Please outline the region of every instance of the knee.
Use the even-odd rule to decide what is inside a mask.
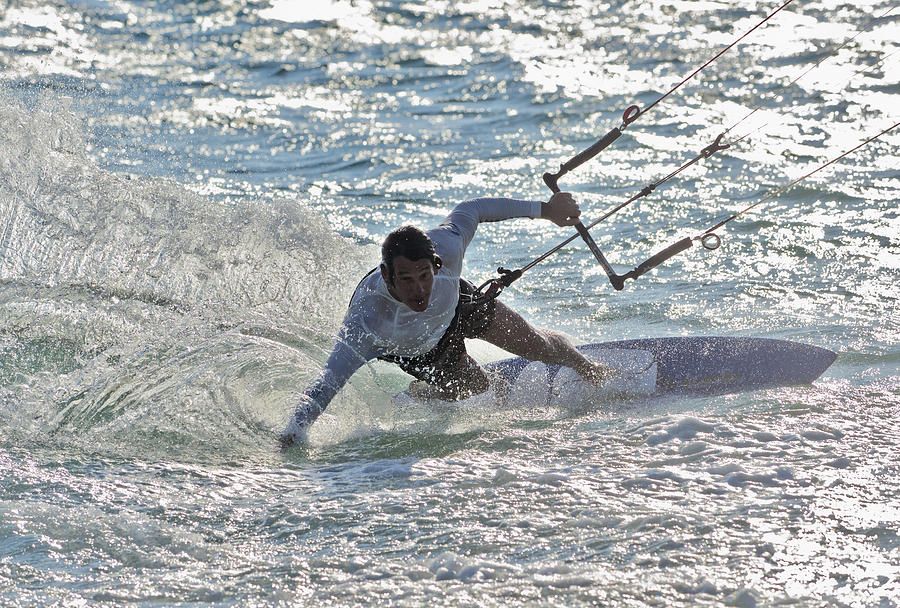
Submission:
[[[490,386],[487,376],[483,374],[470,374],[464,377],[457,378],[443,385],[439,388],[443,399],[451,401],[458,401],[484,392],[488,390]]]
[[[473,377],[470,383],[469,388],[470,395],[480,394],[486,391],[490,388],[490,385],[488,377],[483,371],[478,370],[482,372]]]
[[[547,348],[549,356],[558,357],[564,355],[573,349],[573,347],[567,337],[561,333],[549,330],[544,333],[546,333],[545,340],[547,344]]]
[[[463,352],[457,365],[450,369],[444,369],[437,379],[437,388],[446,400],[460,400],[487,391],[490,387],[488,376],[482,368],[467,354]]]
[[[561,359],[565,359],[567,354],[573,349],[568,339],[562,334],[558,332],[550,330],[540,330],[539,334],[541,338],[540,345],[540,352],[536,353],[538,359],[545,363],[559,363]]]

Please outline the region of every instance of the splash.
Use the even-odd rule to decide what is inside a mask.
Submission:
[[[96,446],[167,450],[179,445],[221,449],[256,445],[281,423],[290,395],[319,369],[353,286],[345,277],[360,275],[372,253],[337,236],[324,221],[297,201],[213,200],[172,181],[114,174],[95,165],[81,120],[60,101],[38,101],[32,110],[7,97],[0,97],[0,136],[7,143],[0,152],[0,362],[5,432],[26,439]]]

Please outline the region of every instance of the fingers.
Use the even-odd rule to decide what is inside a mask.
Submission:
[[[560,226],[572,226],[580,221],[581,211],[572,194],[568,192],[558,192],[553,194],[548,203],[549,212],[547,217],[556,224]]]
[[[572,226],[578,223],[581,219],[577,216],[567,216],[562,219],[555,222],[558,226]]]
[[[557,192],[552,195],[549,202],[552,205],[556,205],[565,206],[569,208],[573,207],[577,208],[577,205],[572,194],[573,193],[561,191],[562,192]]]

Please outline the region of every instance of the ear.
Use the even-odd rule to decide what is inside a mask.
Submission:
[[[433,259],[432,261],[435,272],[441,268],[442,268],[443,264],[443,260],[442,259],[439,255],[435,254],[434,253]]]
[[[380,265],[380,269],[381,275],[386,284],[393,285],[393,282],[389,274],[388,267],[383,261]]]

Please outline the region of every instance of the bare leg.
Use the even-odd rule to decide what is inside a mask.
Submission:
[[[486,341],[516,355],[532,361],[538,361],[548,364],[557,364],[572,368],[582,377],[593,382],[600,382],[614,375],[615,371],[604,365],[590,361],[574,348],[565,336],[557,332],[533,327],[520,315],[501,302],[497,301],[495,314],[491,326],[482,338]]]
[[[410,383],[409,388],[410,395],[417,399],[461,400],[489,389],[489,379],[485,372],[472,357],[465,352],[461,352],[458,359],[440,370],[440,376],[437,384],[430,384],[422,380],[415,380]]]

